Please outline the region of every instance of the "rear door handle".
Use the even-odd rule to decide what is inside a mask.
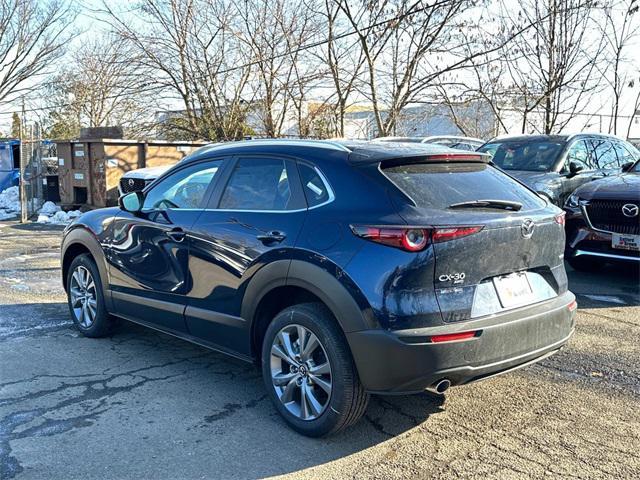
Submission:
[[[165,232],[168,237],[177,242],[181,242],[185,239],[186,234],[183,229],[177,227]]]
[[[272,231],[265,234],[260,234],[255,237],[265,245],[272,243],[279,243],[286,239],[286,235],[282,232],[276,231]]]

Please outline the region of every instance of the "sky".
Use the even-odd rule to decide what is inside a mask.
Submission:
[[[100,20],[100,15],[95,11],[101,8],[102,0],[81,0],[76,2],[79,12],[74,25],[81,33],[69,44],[70,50],[79,45],[88,38],[94,37],[103,33],[108,30],[108,25]],[[640,35],[638,42],[627,49],[623,69],[630,72],[636,71],[640,65]],[[11,119],[10,111],[19,111],[20,105],[15,103],[9,106],[3,106],[0,116],[0,132],[6,132],[10,129]],[[596,98],[590,106],[591,111],[586,113],[591,114],[609,110],[610,100],[610,94],[606,93]],[[115,10],[120,10],[126,16],[132,2],[125,0],[109,0],[109,6]],[[509,10],[516,11],[520,6],[520,0],[503,0]],[[622,115],[630,115],[631,98],[624,102]],[[601,35],[597,28],[593,28],[588,34],[588,40],[596,39]],[[178,105],[168,102],[164,107],[171,109],[179,108]],[[640,12],[635,17],[635,22],[640,22]],[[64,64],[62,59],[59,64]]]

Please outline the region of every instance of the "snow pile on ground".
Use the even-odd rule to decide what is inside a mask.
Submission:
[[[0,192],[0,220],[8,219],[16,217],[20,212],[19,189],[16,185]]]
[[[76,210],[66,212],[53,202],[48,201],[43,204],[38,213],[37,223],[56,224],[68,224],[76,218],[80,216],[83,212]],[[15,186],[0,192],[0,220],[11,219],[19,215],[21,208],[19,198],[19,188]]]
[[[51,202],[45,202],[39,213],[37,220],[37,223],[53,224],[67,224],[71,222],[82,214],[82,212],[78,210],[74,210],[66,212],[61,210],[60,207]]]
[[[39,211],[39,213],[49,216],[54,214],[62,209],[53,202],[47,200]]]

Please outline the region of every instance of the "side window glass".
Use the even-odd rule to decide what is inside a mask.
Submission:
[[[615,142],[614,147],[618,158],[619,166],[632,162],[636,160],[630,149],[627,148],[623,143],[619,142]]]
[[[618,160],[614,148],[613,143],[607,140],[591,140],[594,146],[597,168],[602,169],[609,169],[618,168]]]
[[[298,166],[303,190],[309,207],[313,207],[324,203],[331,199],[331,194],[329,189],[316,169],[306,164],[299,163]]]
[[[245,210],[269,210],[282,211],[291,210],[304,207],[296,203],[292,195],[290,181],[285,160],[273,158],[241,158],[237,163],[222,194],[219,209]]]
[[[200,163],[184,168],[164,179],[150,190],[147,194],[144,201],[143,210],[158,210],[188,208],[201,208],[207,189],[222,164],[222,160]]]
[[[587,147],[584,141],[580,140],[576,142],[569,148],[563,169],[564,173],[569,171],[569,164],[572,162],[576,163],[582,166],[586,170],[593,168],[591,164],[590,157]]]

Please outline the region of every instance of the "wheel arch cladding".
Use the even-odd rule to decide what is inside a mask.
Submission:
[[[104,260],[104,253],[101,246],[92,234],[88,231],[82,228],[76,228],[69,233],[65,238],[61,254],[62,258],[62,280],[65,291],[67,287],[66,282],[69,267],[74,258],[82,254],[88,254],[97,266],[100,277],[105,303],[108,309],[111,310],[111,299],[108,293],[108,282],[107,267]]]
[[[255,275],[245,294],[242,309],[242,317],[250,322],[251,352],[259,358],[261,339],[268,325],[278,312],[294,304],[313,302],[322,304],[328,309],[344,332],[358,331],[377,327],[369,311],[368,304],[362,305],[363,297],[358,303],[353,296],[362,295],[359,291],[352,293],[356,288],[349,279],[350,285],[344,285],[347,279],[345,273],[340,274],[341,281],[332,273],[314,264],[297,260],[288,261],[282,260],[266,266]],[[338,267],[334,266],[337,271],[342,272]]]

